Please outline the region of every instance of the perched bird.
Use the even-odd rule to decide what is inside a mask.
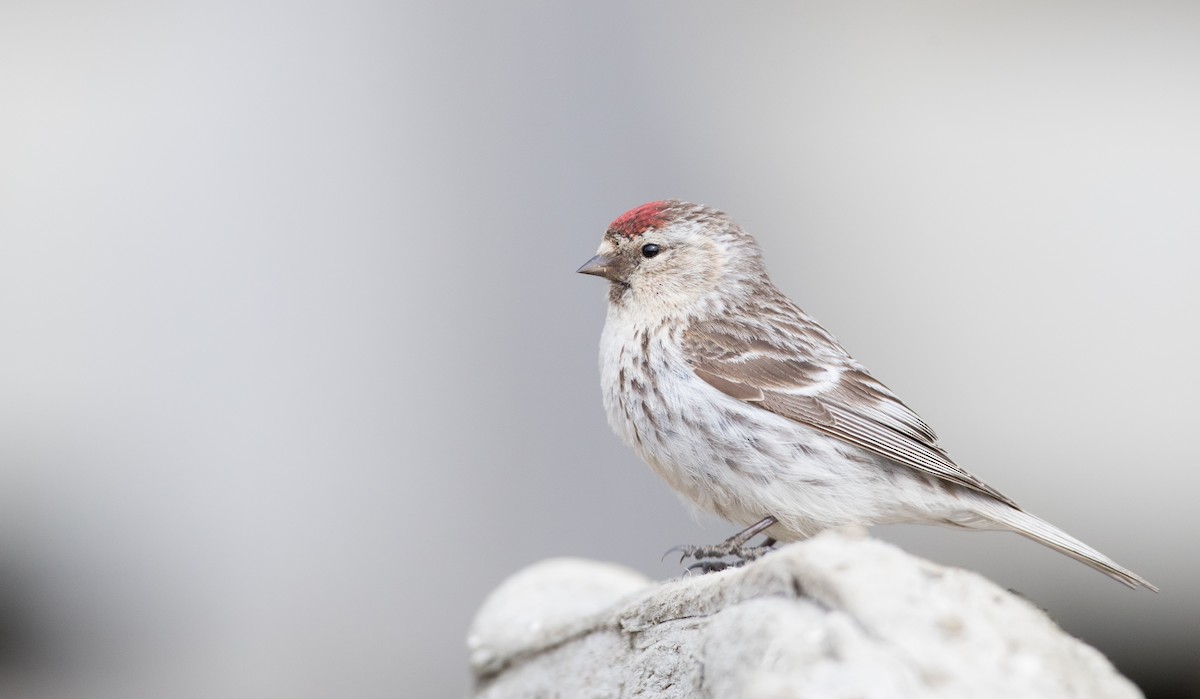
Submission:
[[[930,523],[972,529],[1013,531],[1083,562],[1129,586],[1156,589],[1148,581],[1048,523],[1022,510],[1015,502],[952,462],[927,424],[845,351],[836,339],[771,283],[756,241],[721,211],[678,200],[651,202],[623,214],[610,225],[596,255],[577,271],[610,280],[607,317],[601,339],[600,362],[604,406],[612,429],[669,485],[702,509],[748,528],[718,546],[684,548],[697,561],[732,556],[743,560],[756,557],[776,542],[801,540],[825,529],[849,524]],[[760,533],[768,537],[764,546],[747,543]]]

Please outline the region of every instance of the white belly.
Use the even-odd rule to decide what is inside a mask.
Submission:
[[[781,541],[803,538],[826,528],[843,525],[930,520],[928,489],[908,469],[824,435],[811,428],[720,392],[696,376],[682,355],[682,337],[673,337],[661,326],[644,325],[610,312],[602,337],[600,361],[604,403],[610,426],[674,489],[702,509],[747,527],[770,514],[781,522],[769,533]]]

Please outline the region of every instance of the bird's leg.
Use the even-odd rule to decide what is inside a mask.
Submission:
[[[769,537],[763,545],[750,547],[745,544],[778,522],[774,516],[768,516],[717,545],[709,546],[681,546],[671,550],[681,552],[681,561],[687,558],[693,558],[698,562],[688,569],[700,569],[706,572],[722,569],[731,565],[717,559],[731,557],[739,559],[735,566],[759,558],[774,545],[775,540]]]

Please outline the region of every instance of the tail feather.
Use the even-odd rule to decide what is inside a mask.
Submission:
[[[1142,577],[1118,564],[1103,554],[1041,519],[1019,509],[996,503],[997,507],[992,507],[977,513],[984,519],[1008,529],[1071,557],[1128,586],[1135,589],[1141,586],[1158,593],[1158,588]]]

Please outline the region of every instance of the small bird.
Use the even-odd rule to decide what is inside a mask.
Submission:
[[[705,570],[722,568],[721,556],[745,561],[760,556],[778,541],[799,541],[827,528],[853,524],[930,523],[970,529],[1014,531],[1080,561],[1129,586],[1158,590],[1148,581],[1052,525],[1022,510],[1015,502],[952,462],[927,424],[845,351],[833,336],[775,287],[768,277],[757,242],[723,212],[677,199],[648,203],[624,213],[610,225],[596,254],[577,271],[610,280],[607,316],[600,343],[600,366],[604,408],[611,427],[668,484],[698,507],[747,528],[717,546],[680,547]],[[760,533],[767,537],[762,546],[747,544]]]

